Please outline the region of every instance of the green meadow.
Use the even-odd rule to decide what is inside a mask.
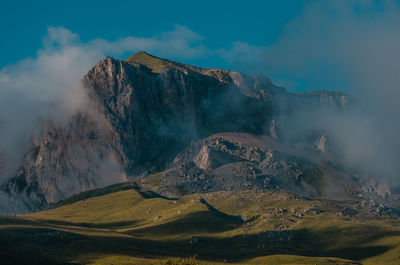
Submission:
[[[51,209],[41,212],[13,217],[0,217],[0,236],[2,264],[165,264],[367,264],[397,264],[400,251],[400,222],[395,218],[388,216],[375,217],[362,211],[355,211],[348,214],[342,209],[350,209],[351,202],[326,201],[299,197],[289,193],[276,191],[227,191],[202,194],[193,194],[174,199],[163,197],[134,183],[124,183],[110,186],[106,188],[81,193],[57,204]]]

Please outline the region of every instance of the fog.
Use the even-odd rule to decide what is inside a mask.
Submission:
[[[374,176],[397,180],[399,168],[397,161],[400,157],[400,120],[398,99],[400,95],[400,30],[400,6],[394,1],[313,1],[306,3],[303,12],[284,27],[276,43],[256,47],[246,42],[235,42],[217,49],[212,49],[205,46],[201,35],[183,26],[177,25],[170,31],[147,38],[128,36],[113,41],[97,39],[82,43],[79,36],[62,27],[49,27],[43,42],[43,47],[35,56],[0,69],[0,159],[5,165],[0,181],[7,179],[16,168],[28,145],[32,134],[41,128],[41,120],[50,119],[63,125],[73,113],[86,107],[88,102],[80,81],[87,71],[98,61],[108,55],[120,58],[126,53],[145,50],[158,56],[182,59],[219,58],[229,65],[246,73],[264,75],[291,91],[322,89],[344,91],[358,100],[360,108],[356,111],[341,113],[326,111],[317,112],[305,109],[297,113],[293,119],[283,125],[287,132],[296,130],[305,134],[316,129],[329,132],[340,156],[349,166],[364,170]]]
[[[48,32],[43,41],[43,46],[37,53],[35,57],[22,60],[14,64],[8,65],[0,69],[0,183],[13,175],[23,155],[27,151],[32,135],[41,131],[43,121],[50,120],[56,122],[61,126],[65,125],[71,115],[80,110],[85,110],[88,104],[87,95],[81,84],[81,80],[91,67],[106,56],[120,56],[128,51],[132,53],[142,49],[167,56],[178,56],[182,58],[189,58],[202,55],[204,48],[197,43],[202,37],[183,26],[176,25],[172,30],[149,38],[142,38],[130,36],[113,41],[109,41],[102,39],[96,39],[86,42],[81,42],[78,35],[62,27],[48,27]]]
[[[400,6],[393,1],[386,1],[382,3],[363,1],[349,1],[345,2],[331,1],[319,1],[308,6],[302,15],[290,23],[278,42],[264,51],[264,60],[272,62],[271,67],[275,71],[282,71],[287,76],[297,77],[302,76],[310,77],[307,81],[312,83],[311,88],[323,89],[327,88],[344,91],[357,98],[360,103],[361,110],[343,115],[320,113],[307,115],[304,119],[317,121],[330,131],[344,161],[351,166],[364,171],[376,177],[399,181],[399,175],[400,141],[398,136],[400,132],[400,103],[398,105],[400,77],[399,73],[400,65],[400,33],[397,29],[400,25]]]
[[[80,81],[84,72],[102,55],[91,52],[87,53],[78,46],[72,46],[77,40],[77,36],[64,29],[49,28],[49,34],[44,40],[44,48],[38,52],[37,57],[23,60],[15,64],[4,67],[0,73],[0,119],[1,123],[0,138],[0,149],[5,158],[6,167],[2,178],[7,178],[14,170],[26,149],[33,132],[40,129],[41,120],[50,119],[65,125],[69,115],[85,105],[86,96],[81,86]]]
[[[400,94],[400,30],[400,5],[395,1],[311,1],[307,3],[302,13],[285,26],[276,42],[265,46],[254,46],[240,41],[215,52],[242,71],[267,76],[277,83],[292,91],[317,90],[324,89],[342,91],[351,95],[359,101],[360,111],[343,114],[335,112],[316,112],[309,109],[297,114],[288,124],[296,124],[296,128],[287,127],[286,134],[292,129],[299,132],[311,131],[316,128],[329,132],[336,144],[343,160],[350,166],[369,172],[367,174],[399,181],[400,136],[400,106],[398,102]]]

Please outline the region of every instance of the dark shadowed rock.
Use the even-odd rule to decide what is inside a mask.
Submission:
[[[304,144],[313,149],[302,148],[298,149],[281,144],[282,122],[305,106],[317,110],[321,108],[346,109],[353,99],[343,93],[321,91],[298,94],[289,93],[283,88],[273,85],[267,77],[256,77],[221,69],[204,69],[154,57],[144,52],[139,52],[123,62],[109,57],[96,64],[83,79],[90,101],[88,108],[73,115],[67,125],[62,127],[49,121],[44,124],[41,135],[33,139],[31,147],[14,176],[2,185],[0,196],[0,213],[8,213],[34,211],[79,192],[131,179],[142,179],[154,172],[163,171],[163,185],[181,185],[190,192],[224,189],[252,189],[284,188],[297,192],[312,194],[326,191],[316,176],[307,177],[305,173],[321,167],[321,153],[325,152],[326,142],[318,131],[312,140]],[[10,201],[18,202],[9,207]],[[217,133],[236,132],[231,134]]]

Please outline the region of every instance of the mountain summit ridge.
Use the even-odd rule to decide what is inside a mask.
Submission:
[[[246,133],[250,136],[264,135],[273,141],[282,141],[282,122],[306,107],[317,111],[324,108],[345,109],[352,104],[351,96],[341,93],[295,94],[275,85],[266,77],[249,76],[242,73],[219,69],[205,69],[187,65],[156,57],[140,51],[123,61],[108,57],[96,64],[83,78],[85,89],[94,108],[89,111],[80,111],[71,117],[66,127],[51,123],[44,126],[42,133],[34,142],[15,175],[2,185],[0,193],[0,212],[9,214],[39,210],[79,192],[129,180],[144,180],[153,173],[162,172],[160,189],[167,193],[172,189],[182,187],[188,192],[222,189],[236,189],[247,183],[247,188],[267,189],[282,186],[290,190],[292,186],[297,192],[316,193],[318,189],[304,186],[301,172],[309,167],[314,168],[317,164],[291,158],[289,163],[287,151],[276,153],[276,149],[256,146],[232,142],[230,137],[210,138],[204,147],[203,139],[219,133]],[[219,165],[211,170],[197,166],[189,157],[195,156],[196,149],[205,150],[198,158],[209,153],[210,164]],[[313,143],[322,135],[316,134],[305,145],[314,150]],[[279,172],[286,172],[286,179],[283,183],[279,178]],[[228,185],[220,185],[219,175]],[[229,170],[236,179],[226,175]],[[254,172],[243,177],[242,172]],[[272,155],[274,159],[264,160]],[[229,147],[240,148],[235,151]],[[256,156],[247,153],[256,152]],[[181,176],[189,176],[186,180]]]
[[[175,69],[183,70],[186,74],[188,70],[202,74],[218,78],[218,73],[223,73],[228,74],[230,73],[234,75],[242,75],[255,78],[260,78],[272,83],[270,79],[266,77],[262,76],[254,76],[241,73],[241,72],[218,68],[205,68],[182,63],[175,61],[155,56],[145,51],[142,50],[135,53],[124,60],[126,62],[133,65],[138,64],[146,66],[150,69],[155,73],[159,73],[163,70],[169,67]],[[354,100],[350,95],[344,92],[339,91],[325,90],[312,90],[310,91],[298,92],[295,94],[319,95],[321,94],[327,96],[339,96],[347,98],[351,98]],[[223,82],[227,81],[222,78],[218,79]],[[282,90],[286,91],[286,88],[280,87]]]
[[[203,73],[209,70],[204,68],[199,67],[185,64],[170,60],[158,57],[150,54],[144,51],[140,51],[125,59],[124,61],[133,64],[139,64],[144,65],[151,69],[153,72],[158,73],[168,67],[176,68],[182,70],[189,70],[200,73]]]

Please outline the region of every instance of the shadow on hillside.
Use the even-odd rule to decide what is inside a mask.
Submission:
[[[16,217],[0,216],[0,225],[29,225],[34,227],[51,226],[65,226],[81,228],[100,228],[98,229],[105,228],[119,228],[129,226],[133,226],[138,225],[138,221],[124,221],[118,222],[100,223],[96,224],[96,223],[75,222],[71,222],[56,220],[52,220],[30,219],[25,219]]]
[[[395,232],[374,227],[364,227],[365,231],[362,231],[358,228],[346,228],[341,231],[342,235],[347,235],[348,238],[341,239],[334,236],[330,239],[325,238],[323,242],[317,239],[323,237],[332,232],[328,230],[319,231],[318,234],[307,229],[276,231],[266,231],[261,233],[240,235],[224,238],[220,238],[209,236],[199,236],[197,234],[228,231],[239,227],[237,223],[218,224],[218,220],[222,221],[222,219],[217,218],[211,221],[204,212],[192,214],[188,216],[181,222],[177,221],[131,232],[131,235],[138,233],[138,236],[153,235],[174,235],[174,233],[187,234],[191,234],[198,239],[194,244],[189,235],[188,240],[177,240],[151,241],[158,246],[158,250],[157,254],[168,253],[165,255],[187,256],[198,254],[201,259],[218,260],[226,259],[238,262],[257,257],[280,254],[308,256],[311,257],[333,257],[352,260],[358,260],[373,257],[381,254],[393,248],[394,246],[385,245],[377,246],[366,246],[370,243],[387,236],[400,236],[400,231]],[[163,249],[166,245],[168,249]]]
[[[122,191],[130,190],[134,190],[140,194],[143,198],[148,199],[155,198],[159,198],[167,200],[177,200],[174,198],[169,198],[161,195],[153,191],[143,189],[140,185],[135,182],[127,182],[125,183],[120,183],[108,186],[104,188],[91,190],[87,191],[74,195],[67,199],[58,202],[54,204],[49,207],[50,209],[55,208],[74,203],[80,201],[109,194]]]
[[[224,219],[229,220],[233,223],[240,224],[244,223],[244,222],[241,216],[230,215],[226,214],[219,210],[214,207],[205,200],[206,199],[201,198],[200,200],[200,204],[201,203],[207,207],[211,214],[212,214],[217,217],[223,218]]]
[[[240,216],[230,215],[223,212],[215,208],[204,199],[200,199],[200,202],[207,207],[208,211],[202,211],[192,212],[185,215],[183,213],[181,218],[170,222],[144,228],[132,229],[129,233],[136,236],[150,234],[155,234],[164,236],[180,234],[201,233],[208,233],[223,232],[235,229],[241,226],[244,222]]]
[[[218,215],[210,211],[197,211],[185,215],[181,218],[170,222],[148,227],[131,230],[129,234],[137,236],[148,235],[146,234],[153,235],[166,236],[180,234],[187,234],[208,233],[212,233],[223,232],[235,229],[239,227],[241,223],[233,216],[225,215]]]
[[[139,188],[135,190],[144,198],[147,199],[158,198],[168,200],[178,200],[175,198],[169,198],[162,195],[153,191],[149,190],[144,190],[139,187]]]
[[[0,216],[0,225],[9,225],[7,224],[14,225],[22,225],[20,224],[27,225],[34,225],[38,223],[36,221],[24,219],[16,217],[6,216]]]
[[[69,245],[73,242],[78,242],[84,238],[81,235],[54,229],[45,228],[34,226],[26,227],[0,229],[0,245],[1,265],[16,264],[44,265],[51,264],[58,265],[60,264],[67,265],[66,259],[67,253],[70,249]]]
[[[81,227],[88,228],[108,229],[115,228],[129,227],[137,225],[139,223],[136,221],[125,221],[117,222],[99,223],[95,223],[75,222],[70,222],[55,220],[45,220],[44,219],[43,224],[47,224],[61,226]]]
[[[221,232],[240,227],[238,223],[232,222],[230,218],[215,215],[208,211],[201,211],[184,216],[181,220],[129,232],[137,237],[128,237],[122,234],[120,238],[114,234],[107,236],[85,235],[70,232],[66,232],[64,227],[59,228],[65,231],[59,231],[54,228],[12,228],[0,229],[0,254],[8,260],[18,259],[25,250],[32,255],[30,264],[58,264],[54,259],[66,261],[67,258],[73,260],[90,254],[109,255],[144,256],[149,257],[172,256],[190,256],[197,253],[200,259],[209,260],[221,260],[226,259],[237,262],[242,262],[247,259],[270,255],[283,254],[317,257],[334,257],[353,260],[359,260],[379,255],[389,250],[395,246],[365,246],[370,243],[388,236],[400,236],[400,232],[376,227],[348,227],[340,230],[330,229],[325,229],[315,232],[305,229],[281,231],[267,231],[256,234],[239,235],[223,238],[211,236],[213,232]],[[143,239],[147,236],[154,237],[158,235],[180,235],[185,239],[171,239],[155,240]],[[36,254],[30,252],[30,249],[41,249],[37,254],[39,262],[35,262]],[[197,236],[202,233],[210,233],[210,236]],[[199,239],[194,242],[190,239],[194,236]],[[348,238],[340,238],[346,234]],[[47,257],[50,262],[45,262]]]

